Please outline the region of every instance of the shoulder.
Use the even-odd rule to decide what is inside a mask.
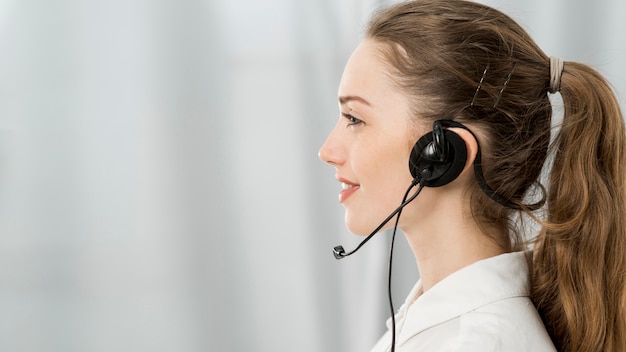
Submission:
[[[556,351],[533,304],[527,297],[515,297],[501,300],[467,313],[459,317],[458,338],[452,351],[501,351],[520,352],[524,351],[549,352]]]
[[[514,297],[496,301],[431,327],[415,335],[400,346],[399,351],[478,352],[556,352],[548,334],[531,301],[526,297]]]

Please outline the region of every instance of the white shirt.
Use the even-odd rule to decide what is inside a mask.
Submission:
[[[529,271],[525,253],[516,252],[501,255],[476,262],[450,275],[422,294],[421,280],[417,283],[396,315],[396,352],[438,351],[488,352],[495,351],[515,352],[530,351],[535,352],[556,351],[532,302],[529,297]],[[372,352],[389,351],[391,346],[391,320],[387,321],[389,330],[373,348]]]

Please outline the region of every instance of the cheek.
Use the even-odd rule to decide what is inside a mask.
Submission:
[[[388,155],[384,157],[372,156],[358,164],[354,164],[354,171],[358,172],[361,189],[358,197],[353,198],[352,202],[348,203],[346,209],[346,224],[352,233],[363,235],[369,234],[384,219],[401,204],[402,197],[411,183],[412,179],[408,167],[408,161],[400,156],[391,157]],[[389,229],[392,225],[391,221],[382,229]]]
[[[405,150],[397,147],[384,149],[369,153],[369,157],[362,159],[360,164],[361,170],[354,170],[359,172],[361,177],[360,181],[365,191],[372,191],[372,196],[376,196],[383,204],[390,202],[397,205],[401,199],[403,193],[411,183],[412,179],[408,166],[409,152]]]

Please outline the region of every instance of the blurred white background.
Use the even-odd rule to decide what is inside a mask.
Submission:
[[[337,263],[330,249],[340,243],[351,249],[360,239],[346,232],[333,169],[317,160],[317,151],[337,119],[336,91],[344,63],[360,39],[364,22],[376,7],[395,1],[347,0],[296,1],[160,0],[0,0],[0,351],[22,352],[177,351],[185,352],[216,351],[366,351],[382,334],[388,313],[386,297],[386,260],[389,234],[380,234],[357,255]],[[519,20],[548,54],[591,64],[611,80],[623,101],[626,91],[626,3],[620,0],[485,0]],[[394,298],[397,308],[418,276],[410,253],[399,236],[394,272]]]

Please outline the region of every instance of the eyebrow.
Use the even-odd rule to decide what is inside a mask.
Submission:
[[[342,105],[347,103],[350,101],[357,101],[362,103],[368,106],[372,106],[371,105],[368,101],[361,97],[357,96],[340,96],[339,99],[340,104],[342,104]]]

